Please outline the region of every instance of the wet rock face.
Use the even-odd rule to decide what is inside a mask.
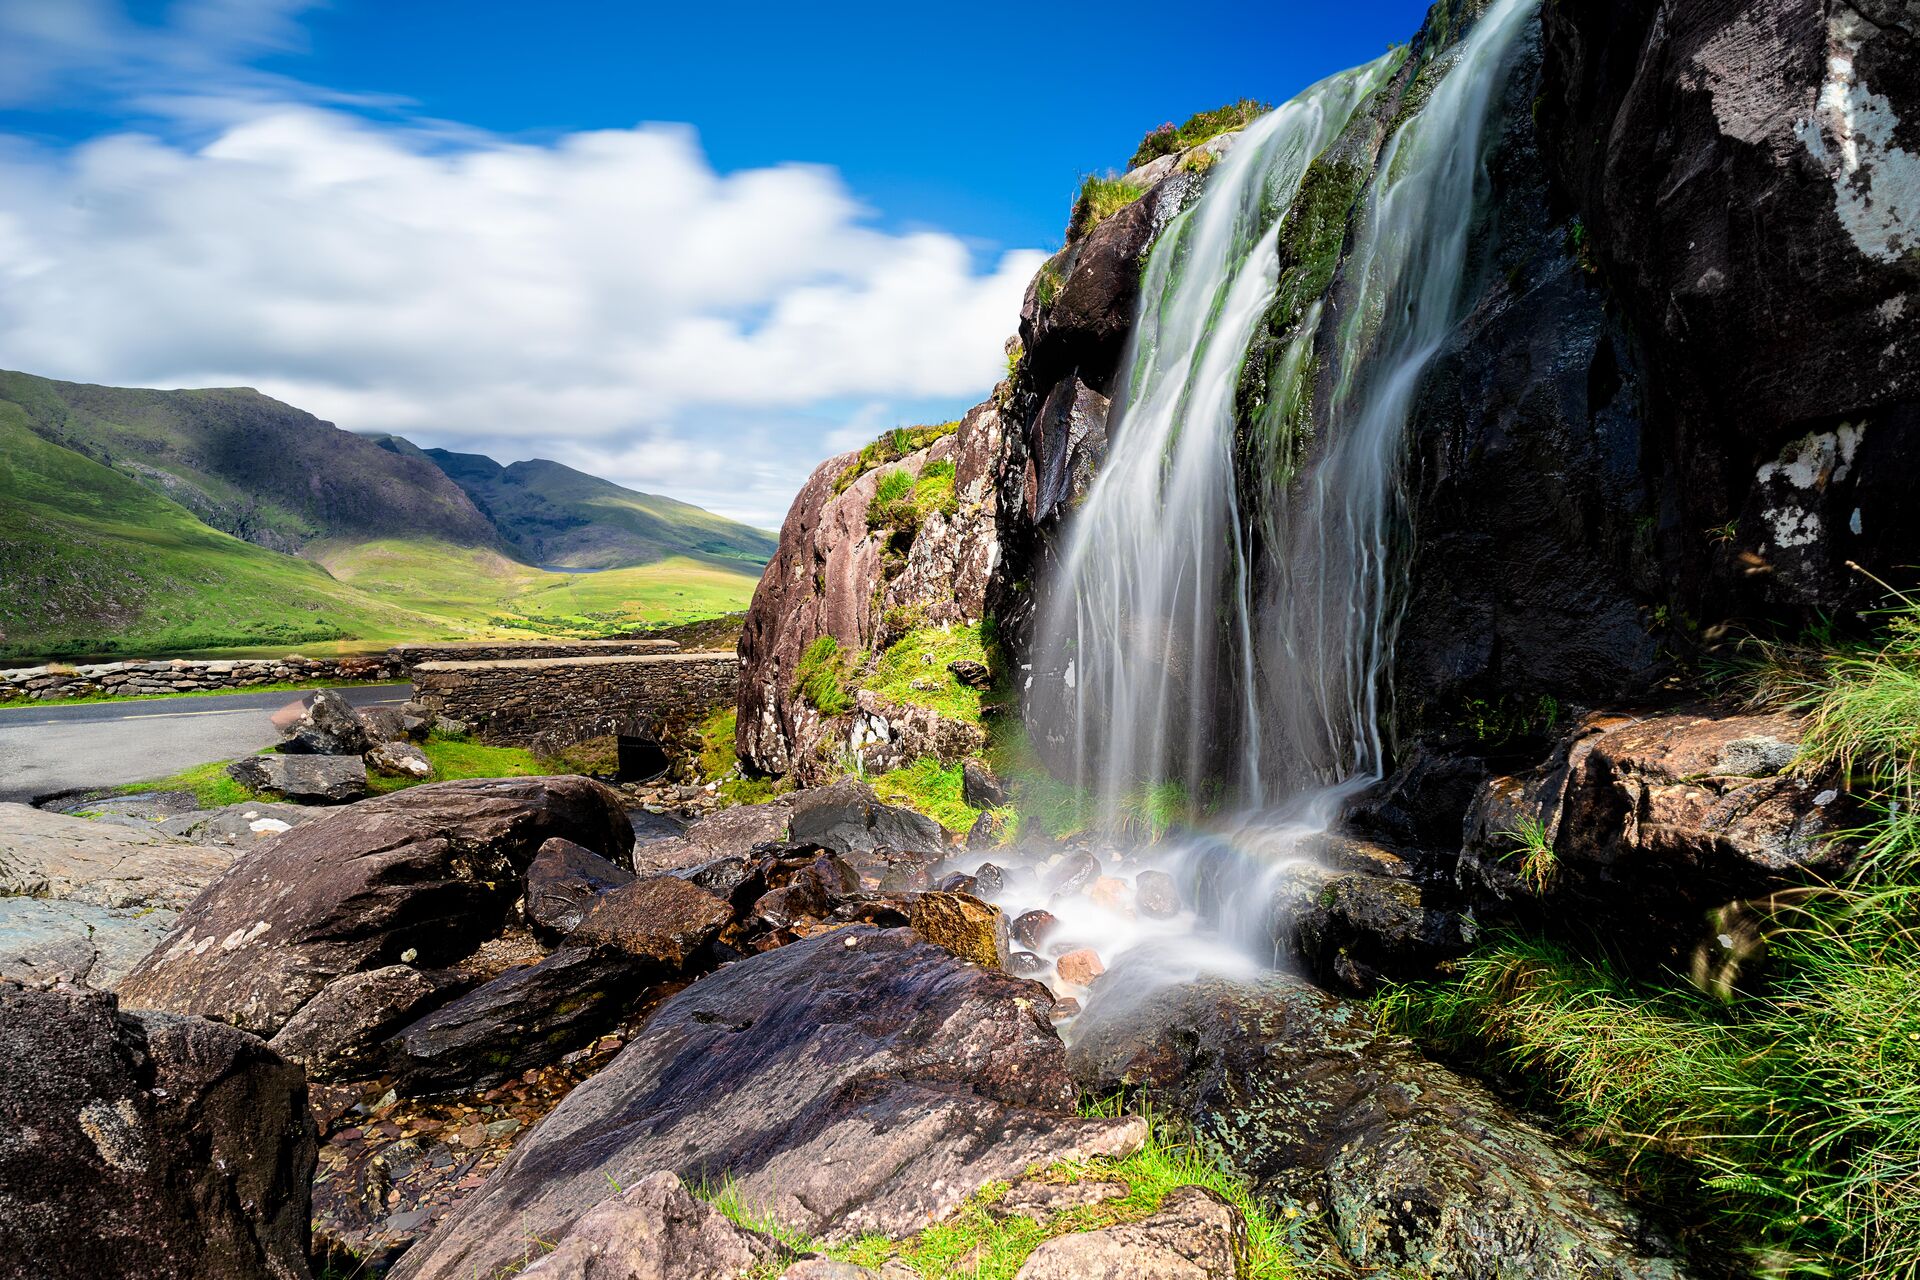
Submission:
[[[1834,836],[1857,822],[1835,779],[1792,772],[1803,723],[1789,713],[1741,714],[1697,708],[1639,715],[1597,714],[1583,720],[1540,767],[1526,774],[1491,778],[1482,788],[1469,815],[1462,879],[1493,900],[1553,905],[1556,913],[1610,921],[1643,959],[1669,961],[1698,941],[1708,909],[1795,883],[1843,865],[1851,850]],[[1542,822],[1553,857],[1544,875],[1523,876],[1514,830],[1529,820]]]
[[[909,809],[879,803],[870,787],[852,778],[793,796],[790,834],[795,843],[811,843],[841,854],[870,851],[881,848],[908,853],[942,854],[945,849],[945,835],[939,824]]]
[[[1848,557],[1881,570],[1915,564],[1920,528],[1911,484],[1920,378],[1920,192],[1913,167],[1915,121],[1920,121],[1920,36],[1909,7],[1879,1],[1817,5],[1786,0],[1701,0],[1677,10],[1640,0],[1612,4],[1548,7],[1540,121],[1546,160],[1583,220],[1589,255],[1645,343],[1655,390],[1647,405],[1651,441],[1673,468],[1685,532],[1737,522],[1737,531],[1716,562],[1686,566],[1693,582],[1712,574],[1722,593],[1827,608],[1868,594],[1843,568]],[[1735,554],[1756,556],[1766,571],[1742,575]],[[1677,562],[1685,550],[1677,537],[1662,553]]]
[[[121,990],[130,1003],[171,1012],[205,1014],[270,1037],[329,982],[346,974],[401,963],[431,967],[455,961],[498,932],[520,890],[521,877],[540,845],[553,836],[569,838],[618,860],[626,859],[634,837],[616,792],[582,777],[461,781],[429,784],[363,803],[294,829],[245,855],[183,913],[173,930],[128,976]]]
[[[308,1202],[315,1158],[315,1140],[303,1074],[250,1035],[203,1019],[123,1013],[108,993],[64,986],[36,989],[0,981],[0,1239],[7,1241],[6,1269],[22,1276],[137,1275],[162,1280],[247,1276],[302,1280],[308,1276]]]
[[[1410,1267],[1439,1278],[1508,1275],[1673,1278],[1681,1275],[1666,1245],[1606,1186],[1479,1085],[1423,1059],[1405,1043],[1377,1033],[1365,1008],[1281,976],[1239,982],[1213,977],[1182,986],[1158,986],[1154,976],[1130,964],[1108,974],[1078,1022],[1070,1060],[1080,1086],[1099,1094],[1135,1087],[1164,1111],[1192,1124],[1198,1140],[1251,1180],[1254,1192],[1274,1205],[1323,1210],[1338,1249],[1357,1265]]]
[[[906,931],[857,926],[833,931],[724,968],[670,999],[611,1064],[573,1092],[437,1232],[406,1255],[394,1275],[402,1280],[483,1274],[517,1259],[523,1238],[559,1238],[609,1196],[608,1178],[664,1167],[688,1178],[733,1176],[744,1199],[800,1229],[836,1240],[871,1230],[902,1235],[944,1215],[987,1180],[1014,1178],[1031,1163],[1135,1149],[1144,1135],[1138,1121],[1080,1120],[1063,1048],[1046,1024],[1047,994],[1034,984],[964,963]]]

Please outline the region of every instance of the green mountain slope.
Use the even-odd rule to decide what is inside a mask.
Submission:
[[[0,606],[0,656],[165,652],[230,645],[293,645],[352,637],[397,637],[439,631],[438,620],[385,601],[333,578],[316,564],[267,550],[208,527],[186,509],[90,458],[49,443],[29,428],[19,404],[0,401]]]
[[[45,440],[79,453],[178,503],[212,527],[261,546],[297,553],[316,541],[402,537],[423,538],[465,546],[502,547],[500,536],[461,490],[427,458],[401,455],[248,388],[165,391],[75,384],[0,370],[0,402],[16,406],[25,425]]]
[[[607,569],[655,562],[679,555],[762,567],[772,556],[778,537],[673,499],[638,492],[549,460],[530,460],[503,466],[485,456],[430,449],[418,452],[435,462],[490,518],[508,544],[534,565],[579,569]],[[413,448],[405,442],[390,438],[388,448]]]

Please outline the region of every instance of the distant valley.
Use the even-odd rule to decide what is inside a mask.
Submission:
[[[673,499],[637,492],[548,460],[500,464],[484,456],[420,448],[399,437],[361,437],[250,389],[152,390],[92,386],[0,371],[0,658],[302,646],[314,653],[414,639],[519,634],[598,635],[743,609],[776,542],[772,535]]]

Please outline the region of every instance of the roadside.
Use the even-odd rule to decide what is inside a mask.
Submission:
[[[39,704],[0,711],[0,802],[32,802],[37,798],[85,788],[120,786],[173,774],[210,761],[235,759],[273,745],[280,739],[267,715],[317,684],[290,690],[164,698],[136,703],[81,703]],[[355,707],[398,706],[407,699],[406,685],[361,685],[337,690]]]

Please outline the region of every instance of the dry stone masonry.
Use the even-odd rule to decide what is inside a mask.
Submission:
[[[399,679],[405,672],[389,655],[382,657],[351,657],[336,659],[310,659],[298,656],[274,659],[122,661],[74,666],[55,664],[0,671],[0,702],[15,700],[53,700],[98,695],[144,696],[222,690],[240,690],[273,683],[337,681],[373,681]]]
[[[414,698],[440,715],[470,725],[487,740],[550,750],[596,736],[637,731],[654,734],[687,724],[734,700],[740,663],[733,653],[667,653],[663,654],[423,663],[414,671]]]

